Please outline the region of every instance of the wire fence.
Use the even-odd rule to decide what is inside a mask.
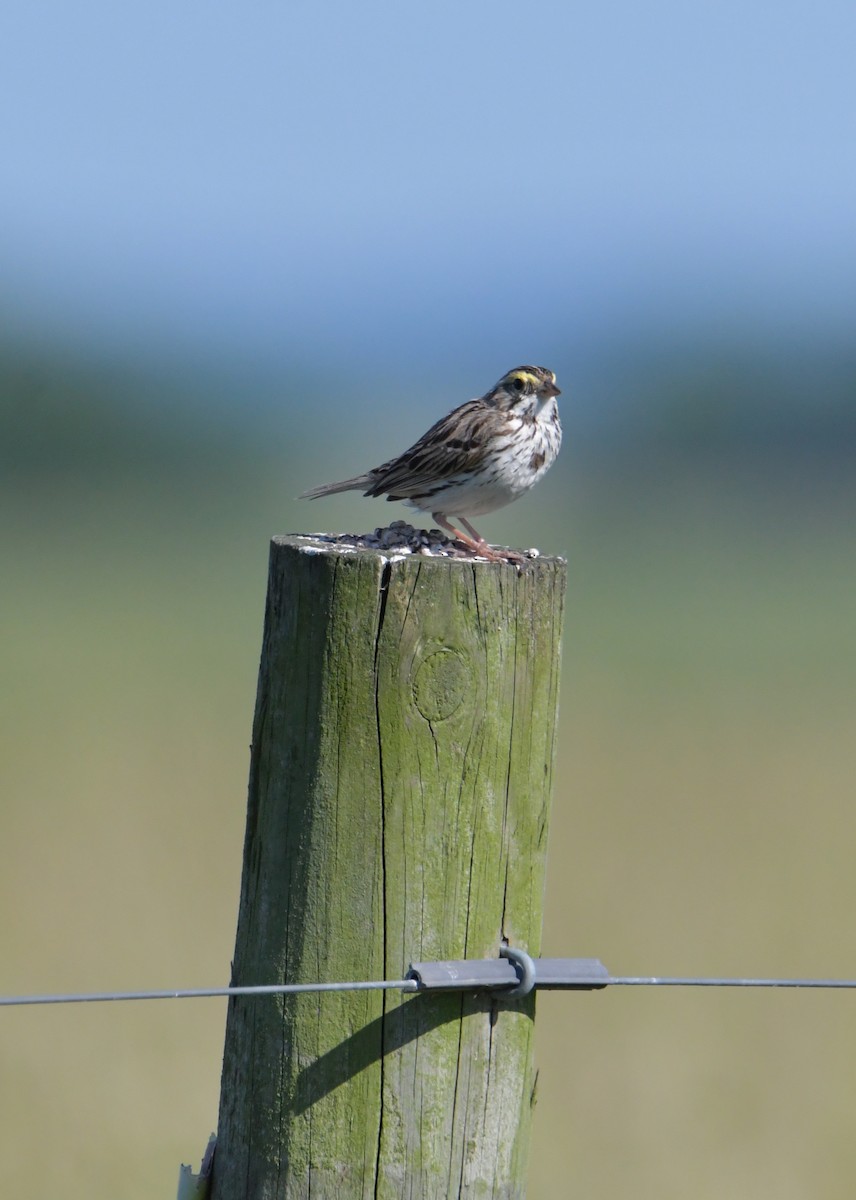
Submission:
[[[403,979],[272,984],[181,989],[153,989],[149,990],[0,996],[0,1007],[210,998],[225,998],[237,996],[265,996],[381,990],[401,991],[406,993],[493,990],[500,994],[515,989],[515,979],[491,978],[490,972],[480,972],[482,978],[477,984],[470,978],[453,980],[448,978],[441,984],[425,982],[411,975]],[[608,987],[656,987],[856,989],[856,979],[814,978],[612,976],[604,970],[600,973],[577,971],[564,982],[539,983],[537,972],[538,960],[532,960],[535,965],[534,989],[565,990],[598,990]],[[503,960],[484,960],[484,966],[499,965]],[[553,962],[577,963],[581,960],[549,960]],[[444,967],[464,964],[436,964]]]

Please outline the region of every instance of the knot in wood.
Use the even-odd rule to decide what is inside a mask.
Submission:
[[[427,655],[418,666],[413,679],[412,688],[414,702],[421,715],[429,722],[437,722],[447,719],[459,709],[464,701],[469,684],[469,670],[462,654],[452,648],[441,648]]]

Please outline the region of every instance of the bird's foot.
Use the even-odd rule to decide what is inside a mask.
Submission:
[[[457,541],[475,556],[492,561],[506,562],[517,565],[519,568],[528,561],[526,557],[518,552],[507,548],[496,548],[489,545],[466,519],[460,518],[461,524],[465,526],[468,532],[464,533],[449,522],[443,514],[434,512],[431,516],[443,529],[452,534]]]

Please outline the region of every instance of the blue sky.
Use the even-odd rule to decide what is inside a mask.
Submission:
[[[148,3],[144,5],[37,1],[6,10],[0,42],[0,316],[8,334],[52,331],[101,344],[168,347],[187,354],[254,356],[276,362],[310,356],[362,363],[408,358],[429,369],[447,360],[474,364],[547,361],[647,328],[757,331],[779,337],[846,336],[856,307],[856,5],[846,2],[600,3],[363,3]]]

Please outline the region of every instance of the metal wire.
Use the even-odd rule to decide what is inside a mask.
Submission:
[[[414,980],[391,980],[296,984],[264,985],[146,991],[28,995],[0,997],[0,1007],[141,1000],[178,999],[209,997],[225,997],[241,995],[268,995],[378,990],[399,990],[410,992],[418,990],[418,983]]]
[[[731,978],[691,977],[616,977],[610,976],[607,983],[613,986],[672,986],[725,987],[792,988],[850,989],[856,989],[856,980],[838,979]]]
[[[0,1007],[172,999],[186,999],[248,995],[275,995],[380,990],[398,990],[411,993],[422,990],[417,980],[413,979],[265,985],[143,991],[0,996]],[[856,989],[856,979],[790,979],[784,978],[613,976],[593,977],[589,980],[580,977],[577,983],[601,987],[612,986],[710,987]]]

